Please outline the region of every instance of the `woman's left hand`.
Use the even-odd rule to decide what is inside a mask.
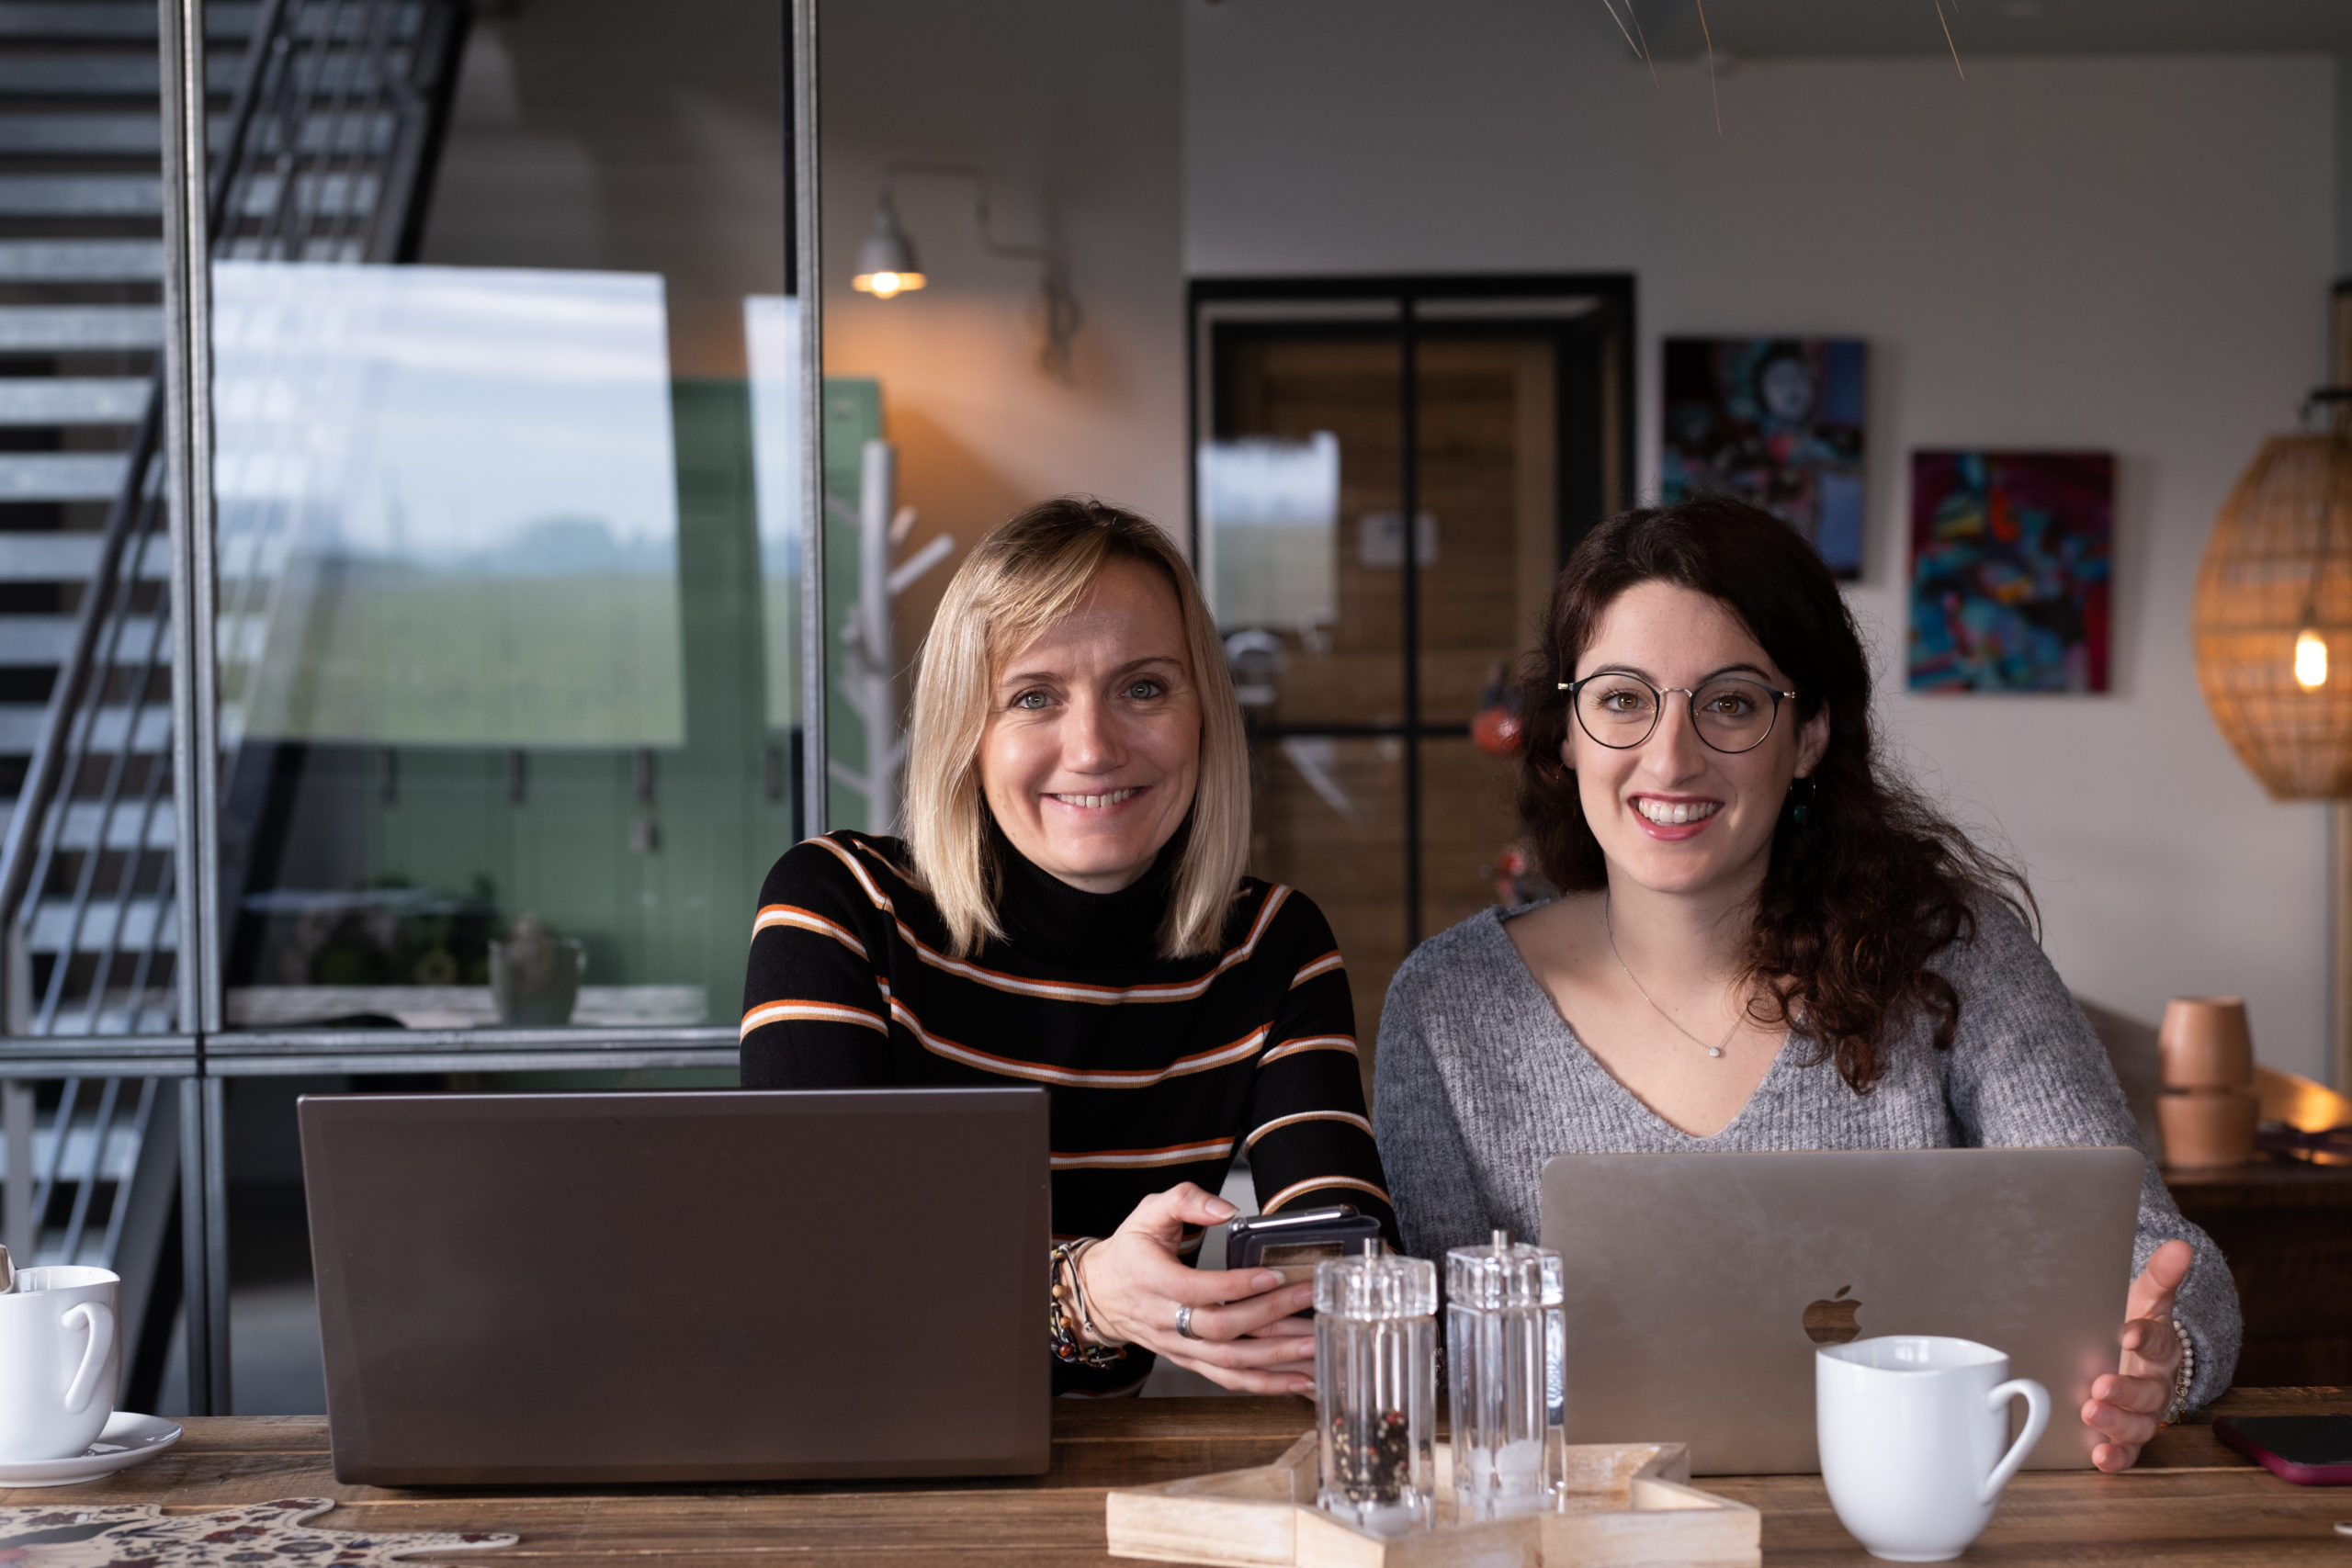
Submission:
[[[2175,1238],[2158,1247],[2129,1291],[2119,1371],[2098,1376],[2081,1412],[2083,1422],[2106,1438],[2095,1446],[2092,1456],[2095,1465],[2103,1472],[2121,1472],[2135,1463],[2144,1444],[2157,1429],[2172,1397],[2184,1350],[2172,1319],[2174,1299],[2195,1258],[2190,1243]]]

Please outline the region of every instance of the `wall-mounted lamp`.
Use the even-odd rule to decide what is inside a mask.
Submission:
[[[911,243],[899,224],[887,183],[873,229],[860,248],[858,268],[852,280],[853,288],[888,300],[902,292],[923,288],[927,281],[917,262]]]
[[[1040,294],[1043,336],[1040,363],[1049,373],[1065,381],[1071,380],[1071,347],[1082,313],[1068,282],[1066,267],[1052,243],[1012,244],[1000,241],[993,232],[989,185],[983,171],[972,165],[895,162],[887,165],[874,227],[862,244],[852,288],[884,300],[925,287],[928,280],[917,262],[913,244],[899,222],[894,200],[896,181],[902,176],[927,176],[971,181],[975,188],[974,216],[983,251],[993,256],[1036,260],[1041,264]]]

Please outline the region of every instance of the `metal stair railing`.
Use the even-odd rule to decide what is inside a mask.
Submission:
[[[155,581],[149,554],[165,547],[158,390],[153,392],[99,541],[97,556],[0,852],[0,919],[10,951],[0,969],[8,1033],[133,1033],[170,1028],[171,967],[178,959],[175,857],[153,841],[168,827],[169,680],[160,605],[141,605],[141,583]],[[466,17],[455,0],[265,0],[254,18],[208,198],[211,254],[217,258],[338,263],[396,261],[413,248],[427,171]],[[268,572],[243,570],[221,598],[220,628],[232,634],[268,611]],[[246,546],[260,546],[285,520],[248,514],[236,524]],[[222,555],[255,567],[266,552],[250,547]],[[96,817],[88,845],[79,841],[91,807]],[[54,953],[43,975],[34,962],[40,952]]]
[[[169,607],[139,598],[157,579],[163,527],[153,476],[161,418],[154,382],[64,380],[51,390],[107,391],[103,408],[85,397],[47,399],[50,413],[62,425],[96,413],[107,423],[136,411],[130,451],[59,459],[119,472],[102,524],[94,535],[14,533],[9,542],[50,541],[89,561],[50,692],[0,845],[0,1012],[8,1034],[84,1034],[169,1029],[171,1008],[151,1009],[173,896],[170,822],[158,819],[170,726],[164,619]],[[154,1290],[178,1172],[180,1088],[172,1078],[109,1074],[0,1084],[0,1168],[6,1168],[6,1238],[24,1262],[96,1264],[120,1275],[127,1370]],[[144,241],[63,236],[20,243],[13,280],[46,285],[142,283],[154,264]],[[51,316],[108,317],[121,327],[98,346],[153,352],[153,306],[51,307]],[[87,202],[62,189],[20,209],[22,217],[119,219],[147,216],[148,200]],[[74,118],[96,139],[85,145],[52,136],[51,155],[134,156],[142,149],[106,131],[105,116]],[[38,37],[74,36],[76,13],[58,6],[8,18]],[[32,53],[16,59],[15,89],[43,94],[56,56]],[[118,193],[155,185],[142,175],[57,177],[58,187],[107,184]],[[82,1006],[64,1010],[67,984],[90,948],[97,950]],[[44,940],[56,955],[36,989],[31,949]],[[126,973],[128,1006],[108,1012],[118,968]],[[161,851],[161,877],[147,876],[149,857]],[[11,381],[12,391],[38,392],[38,381]],[[65,896],[47,900],[55,875]],[[96,798],[81,798],[93,773]],[[40,177],[11,175],[17,188]],[[132,407],[117,410],[125,386]]]
[[[254,142],[265,154],[248,160],[232,183],[214,254],[241,262],[378,266],[412,260],[421,234],[424,200],[469,15],[456,0],[311,0],[304,15],[324,15],[323,23],[281,35],[259,67]],[[300,515],[297,502],[272,490],[254,495],[223,472],[216,526],[220,728],[223,804],[217,873],[221,919],[232,936],[248,879],[274,858],[272,835],[284,831],[268,804],[278,763],[274,743],[245,743],[243,720],[255,667],[272,647],[299,646],[273,623],[305,602],[281,592],[281,570]],[[271,436],[294,444],[284,453],[256,449],[249,422],[239,456],[246,466],[266,469],[277,457],[300,462],[303,432],[285,426]],[[331,41],[344,51],[345,71],[329,73],[322,57]]]
[[[92,560],[0,848],[0,1028],[14,1036],[126,1035],[193,1029],[197,1020],[175,1020],[175,967],[185,951],[176,914],[176,836],[170,808],[172,665],[165,634],[171,605],[158,599],[170,547],[162,482],[160,365],[130,449],[119,457],[121,479],[88,558]],[[213,90],[233,87],[229,115],[210,123],[212,174],[206,206],[212,258],[313,263],[395,262],[412,255],[465,31],[464,0],[262,0],[214,37],[243,35],[243,58],[211,62]],[[140,1325],[159,1285],[158,1262],[173,1206],[186,1086],[169,1077],[92,1076],[0,1083],[0,1170],[6,1170],[5,1233],[22,1261],[97,1263],[122,1274],[124,1323]],[[239,580],[238,616],[267,610],[268,573],[247,571]],[[243,623],[226,614],[208,634],[231,638]],[[238,878],[224,874],[225,906],[234,908]],[[222,773],[234,767],[233,740],[223,739]]]
[[[127,461],[122,487],[110,506],[92,573],[81,597],[67,653],[51,691],[25,780],[0,846],[0,911],[11,952],[4,970],[8,1033],[55,1033],[60,1004],[89,920],[96,876],[112,841],[122,783],[140,747],[141,722],[151,705],[168,718],[168,690],[153,705],[149,701],[165,638],[149,634],[108,760],[90,844],[83,850],[54,961],[38,1000],[17,993],[32,973],[29,956],[48,879],[64,845],[74,792],[93,748],[114,738],[102,734],[101,716],[151,542],[161,536],[162,500],[158,491],[162,387],[154,385]],[[100,957],[100,984],[92,989],[74,1032],[100,1033],[107,978],[122,943],[166,770],[167,748],[150,751],[127,859],[115,878],[114,913]],[[261,62],[286,25],[288,0],[266,0],[256,19],[209,203],[217,225],[245,152]],[[173,892],[173,860],[167,854],[152,894],[144,940],[137,944],[121,1032],[139,1032],[144,998]]]
[[[96,1080],[63,1079],[58,1105],[44,1125],[36,1124],[31,1151],[34,1168],[32,1213],[46,1221],[62,1192],[72,1195],[62,1225],[42,1225],[34,1252],[39,1261],[113,1266],[134,1206],[127,1196],[142,1150],[157,1128],[157,1105],[172,1092],[161,1079],[108,1077]],[[115,1194],[100,1215],[100,1227],[94,1236],[91,1218],[99,1187],[112,1186]],[[94,1082],[97,1091],[95,1108],[85,1104]]]

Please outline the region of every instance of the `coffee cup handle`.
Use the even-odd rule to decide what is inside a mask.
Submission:
[[[2021,1395],[2028,1401],[2028,1414],[2023,1431],[1979,1487],[1978,1503],[1992,1503],[2021,1466],[2028,1454],[2046,1431],[2052,1409],[2046,1387],[2034,1380],[2019,1378],[2001,1383],[1987,1393],[1986,1402],[1989,1408],[2002,1410],[2011,1398]]]
[[[89,1404],[114,1344],[116,1326],[114,1314],[104,1303],[91,1302],[74,1304],[62,1314],[61,1323],[71,1323],[79,1318],[90,1335],[81,1363],[64,1394],[63,1408],[69,1414],[79,1414]]]

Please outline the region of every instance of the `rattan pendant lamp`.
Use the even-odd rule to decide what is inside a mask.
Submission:
[[[2277,800],[2338,799],[2352,795],[2352,436],[2334,432],[2275,436],[2267,441],[2222,508],[2203,558],[2193,601],[2192,632],[2197,676],[2219,728],[2238,755]],[[2346,394],[2329,388],[2312,400],[2338,402]]]

